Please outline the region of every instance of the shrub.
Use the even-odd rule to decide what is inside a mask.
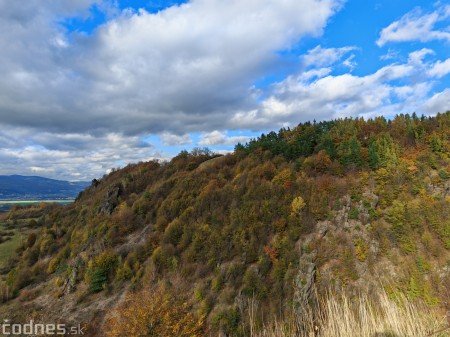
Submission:
[[[443,180],[448,180],[450,177],[450,175],[446,170],[442,169],[438,171],[438,173],[439,177]]]
[[[105,289],[108,278],[107,279],[107,274],[105,270],[99,267],[98,267],[93,270],[89,287],[89,290],[94,293],[99,292]]]
[[[349,212],[349,218],[354,220],[358,219],[359,215],[359,211],[358,208],[354,207],[353,206]]]
[[[363,262],[367,259],[368,251],[369,253],[369,248],[367,244],[360,238],[356,238],[358,239],[354,239],[355,253],[356,258],[360,261]]]
[[[215,314],[212,318],[212,322],[216,329],[221,330],[225,335],[234,336],[238,336],[242,335],[242,333],[239,328],[240,328],[240,322],[241,318],[239,310],[236,306],[230,307],[232,308],[223,309]]]
[[[127,280],[132,278],[133,274],[133,272],[127,260],[122,266],[121,265],[118,269],[116,275],[116,279],[119,280]]]
[[[27,240],[26,241],[26,247],[30,248],[35,244],[37,237],[35,233],[30,233],[28,236]]]
[[[175,246],[179,243],[183,234],[183,226],[181,222],[177,219],[176,219],[167,226],[165,230],[164,237],[165,242],[171,243]]]
[[[166,244],[156,248],[152,254],[151,259],[155,266],[157,271],[161,272],[166,269],[173,269],[177,263],[174,255],[175,251],[174,247],[170,244]]]
[[[118,263],[118,258],[113,252],[105,251],[89,263],[88,269],[86,273],[86,280],[89,285],[89,290],[94,293],[101,291],[106,288],[106,286],[116,270]]]
[[[182,337],[205,336],[205,331],[204,316],[196,317],[191,311],[191,307],[188,303],[183,295],[184,291],[172,289],[169,293],[161,285],[148,290],[143,290],[137,293],[130,294],[122,305],[106,319],[107,326],[106,336],[111,337],[134,336],[175,336]]]

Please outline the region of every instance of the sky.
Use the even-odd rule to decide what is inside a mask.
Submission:
[[[246,141],[264,132],[295,126],[300,122],[348,117],[372,117],[382,115],[389,118],[401,113],[432,115],[450,110],[450,1],[410,0],[192,0],[38,0],[16,1],[0,0],[0,168],[0,174],[36,175],[73,181],[97,179],[111,170],[131,163],[155,159],[168,160],[185,148],[206,147],[220,153],[232,151],[236,143]]]

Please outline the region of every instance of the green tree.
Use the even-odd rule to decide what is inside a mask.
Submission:
[[[343,166],[348,167],[352,165],[357,167],[362,164],[361,151],[361,144],[354,135],[349,140],[345,141],[339,146],[338,151],[340,155],[340,161]]]
[[[399,161],[398,157],[398,153],[396,145],[394,141],[389,133],[384,133],[379,136],[375,142],[376,144],[376,150],[379,156],[379,166],[382,167],[389,168],[393,167],[397,165]]]
[[[375,142],[371,142],[369,146],[368,155],[368,163],[370,168],[374,170],[378,169],[379,167],[380,161],[380,157],[378,153],[377,147]]]

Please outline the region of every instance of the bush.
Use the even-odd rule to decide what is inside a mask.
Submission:
[[[137,293],[131,294],[119,308],[106,319],[106,336],[111,337],[134,336],[174,336],[183,337],[202,336],[206,335],[205,331],[204,316],[197,317],[193,314],[184,294],[187,292],[174,289],[167,291],[161,286],[147,290],[143,290]]]
[[[358,239],[354,239],[355,253],[356,257],[359,261],[363,262],[367,259],[368,251],[369,253],[369,248],[367,244],[360,238],[356,238]]]
[[[233,307],[222,310],[214,315],[213,314],[212,321],[213,325],[218,329],[222,330],[225,335],[230,336],[241,336],[242,332],[240,328],[240,323],[241,317],[238,309],[235,305]]]
[[[86,274],[87,282],[89,285],[89,290],[94,293],[101,291],[106,288],[106,286],[116,270],[118,263],[118,258],[113,252],[105,251],[93,260],[89,261],[89,266]]]
[[[133,272],[127,260],[125,262],[122,266],[121,265],[117,271],[116,275],[116,279],[119,280],[128,280],[132,278],[133,274]]]
[[[151,259],[155,266],[157,271],[160,272],[164,271],[166,269],[172,269],[170,270],[176,269],[178,262],[177,258],[174,256],[175,252],[174,248],[171,244],[167,244],[162,246],[155,249],[151,257]]]
[[[438,171],[438,173],[439,177],[443,180],[448,180],[450,177],[450,175],[446,170],[442,169]]]
[[[354,220],[358,219],[359,215],[359,211],[358,208],[354,207],[353,206],[349,212],[349,218]]]
[[[89,290],[94,293],[102,291],[106,286],[108,278],[105,270],[99,267],[98,267],[93,270],[89,287]]]
[[[26,247],[30,248],[35,244],[37,237],[35,233],[30,233],[28,236],[27,240],[26,241]]]
[[[172,244],[175,246],[179,243],[183,234],[183,226],[180,221],[176,219],[167,226],[165,230],[164,237],[164,241]]]

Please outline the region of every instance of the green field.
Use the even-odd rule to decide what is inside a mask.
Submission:
[[[16,230],[14,235],[11,239],[0,244],[0,267],[3,267],[10,257],[14,256],[16,253],[16,249],[21,241],[23,236],[20,231]]]
[[[28,229],[24,225],[27,219],[23,220],[23,219],[19,221],[19,226],[12,228],[7,228],[6,221],[4,223],[0,222],[0,231],[14,232],[14,235],[10,237],[10,239],[0,243],[0,268],[4,267],[9,258],[13,257],[16,253],[16,249],[24,238],[25,240],[27,236],[32,230]],[[11,208],[17,205],[22,206],[26,206],[40,203],[42,202],[49,203],[68,204],[73,202],[75,200],[0,200],[0,213],[6,212]]]

